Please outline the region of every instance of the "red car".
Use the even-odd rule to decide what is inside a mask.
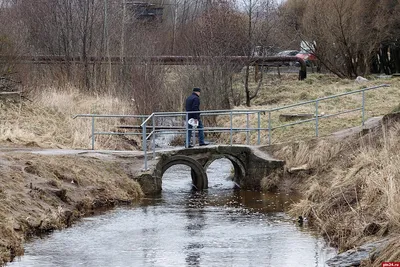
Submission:
[[[306,63],[307,66],[311,67],[316,66],[317,57],[312,53],[306,52],[298,52],[300,53],[296,54],[296,57],[303,59]]]

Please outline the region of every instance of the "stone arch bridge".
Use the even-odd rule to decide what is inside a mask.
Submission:
[[[191,176],[193,188],[197,190],[208,189],[208,179],[206,170],[211,163],[215,160],[223,158],[229,159],[234,168],[234,173],[233,180],[241,189],[250,189],[255,190],[260,189],[260,183],[262,179],[276,170],[283,169],[284,162],[273,158],[269,155],[261,150],[257,147],[251,146],[206,146],[187,149],[174,150],[162,152],[158,152],[156,158],[149,161],[149,169],[135,177],[147,194],[160,192],[162,188],[162,178],[165,171],[172,166],[180,164],[186,165],[191,168]]]

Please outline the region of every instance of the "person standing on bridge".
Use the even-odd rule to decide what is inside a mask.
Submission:
[[[188,120],[192,119],[194,120],[194,124],[198,124],[197,129],[198,127],[199,139],[199,145],[202,146],[208,145],[204,140],[204,133],[203,126],[202,122],[200,118],[200,95],[201,89],[199,88],[193,88],[193,92],[192,93],[186,100],[186,112],[191,112],[187,114],[187,116]],[[192,147],[195,145],[191,143],[192,130],[193,126],[189,124],[188,125],[189,129],[187,133],[188,135],[186,139],[187,141],[188,139],[188,147]],[[198,112],[193,112],[193,111],[197,111]]]

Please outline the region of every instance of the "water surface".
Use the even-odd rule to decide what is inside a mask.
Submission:
[[[163,191],[161,195],[145,199],[133,207],[121,207],[98,216],[84,219],[71,228],[55,232],[41,239],[36,239],[25,245],[25,256],[6,266],[48,267],[61,266],[65,267],[82,266],[88,267],[109,266],[136,266],[140,267],[173,266],[254,266],[289,267],[293,266],[316,267],[326,266],[324,262],[335,255],[335,250],[327,247],[322,239],[306,226],[301,227],[283,212],[297,198],[284,194],[264,194],[255,192],[233,190],[234,184],[228,179],[232,167],[227,160],[218,160],[211,165],[208,171],[210,189],[203,193],[191,193],[190,170],[185,166],[172,166],[163,177]]]

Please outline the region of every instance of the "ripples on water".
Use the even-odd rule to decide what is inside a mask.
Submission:
[[[228,160],[218,160],[211,165],[208,171],[210,189],[203,193],[191,193],[190,170],[185,166],[172,166],[163,176],[163,195],[145,199],[135,207],[118,208],[103,215],[84,219],[71,228],[56,232],[42,239],[37,239],[26,245],[25,256],[8,266],[50,267],[57,266],[83,266],[87,267],[110,266],[136,266],[140,267],[161,266],[253,266],[290,267],[294,266],[315,267],[325,266],[324,262],[335,254],[334,249],[326,248],[324,242],[309,229],[296,225],[283,211],[294,200],[291,196],[283,194],[264,194],[247,191],[233,191],[234,184],[229,178],[232,167]]]

